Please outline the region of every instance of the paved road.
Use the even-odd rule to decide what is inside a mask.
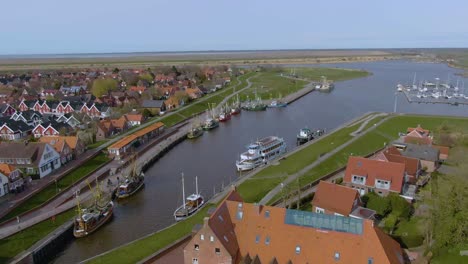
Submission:
[[[249,89],[250,88],[252,84],[250,80],[252,78],[258,75],[256,73],[255,75],[250,77],[247,80],[246,78],[247,86],[237,91],[226,97],[216,106],[215,111],[217,113],[219,113],[220,112],[222,107],[226,104],[229,99],[230,101],[230,99],[238,94],[239,94],[245,90]]]
[[[370,131],[374,130],[377,126],[389,119],[391,117],[387,117],[379,121],[376,126],[373,126],[364,131],[364,133],[360,133],[359,135],[355,136],[350,140],[324,155],[298,172],[289,176],[288,178],[269,192],[260,202],[260,204],[265,204],[274,198],[277,194],[281,192],[282,186],[285,186],[292,182],[313,168],[317,166],[332,156],[351,144]]]

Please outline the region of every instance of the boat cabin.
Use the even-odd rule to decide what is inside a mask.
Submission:
[[[202,204],[203,202],[203,197],[199,194],[192,194],[186,198],[186,206],[193,208],[195,208]]]

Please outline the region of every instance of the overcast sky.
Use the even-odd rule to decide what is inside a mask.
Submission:
[[[369,0],[283,0],[124,0],[2,0],[0,12],[0,54],[84,53],[160,51],[229,50],[262,49],[325,49],[350,48],[453,47],[468,47],[468,1],[464,0],[393,0],[389,1]]]

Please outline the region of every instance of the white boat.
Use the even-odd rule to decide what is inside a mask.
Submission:
[[[195,177],[196,185],[196,192],[187,197],[185,197],[185,196],[184,176],[182,172],[182,188],[183,204],[174,211],[174,216],[176,221],[180,221],[185,219],[193,214],[204,205],[204,199],[198,191],[198,181],[197,177]]]
[[[238,171],[244,171],[253,169],[263,164],[265,164],[270,160],[274,159],[282,155],[286,152],[286,145],[283,138],[281,138],[274,136],[270,136],[254,142],[248,146],[248,150],[240,155],[240,161],[236,161],[236,166]]]
[[[404,86],[400,84],[397,85],[397,90],[398,92],[402,92],[404,88]]]

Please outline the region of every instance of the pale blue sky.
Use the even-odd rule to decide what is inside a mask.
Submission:
[[[430,47],[468,47],[468,23],[466,17],[468,9],[468,1],[464,0],[393,0],[389,1],[369,0],[283,0],[142,0],[2,0],[0,11],[0,54],[84,53],[157,51],[232,50],[259,49],[313,49]]]

